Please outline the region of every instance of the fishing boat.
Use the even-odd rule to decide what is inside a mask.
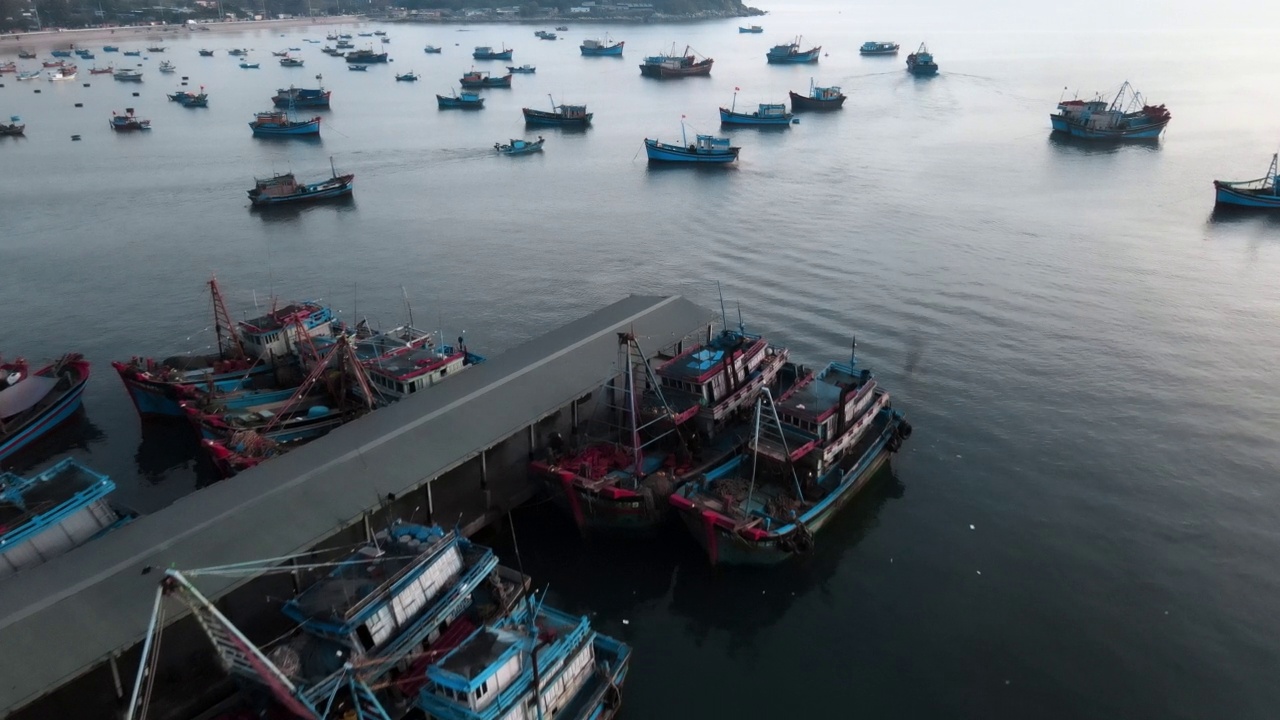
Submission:
[[[95,67],[90,68],[89,72],[91,75],[104,74],[114,74],[115,70],[113,66],[109,66],[105,68],[99,68]]]
[[[802,37],[798,36],[793,42],[776,45],[767,52],[767,62],[771,64],[793,64],[814,63],[818,62],[821,51],[821,46],[817,46],[807,50],[801,50]]]
[[[553,29],[560,32],[565,32],[569,30],[568,26],[557,26]]]
[[[260,64],[258,63],[240,62],[238,66],[242,69],[260,69]]]
[[[237,49],[233,48],[227,50],[227,55],[235,57],[242,57],[248,54],[248,49]]]
[[[736,146],[731,146],[729,138],[721,138],[699,134],[695,136],[695,143],[688,143],[684,125],[682,122],[682,143],[678,145],[663,143],[656,139],[644,139],[645,149],[649,162],[674,162],[716,164],[732,163],[738,159],[740,148]]]
[[[21,123],[21,118],[16,115],[12,115],[9,123],[0,123],[0,137],[7,136],[20,136],[24,135],[26,125]]]
[[[33,70],[34,71],[26,71],[18,73],[15,79],[19,81],[28,81],[37,79],[41,77],[41,72]]]
[[[365,49],[352,52],[346,55],[346,62],[351,63],[369,64],[376,63],[384,63],[388,62],[388,53],[376,53],[371,49]]]
[[[124,68],[116,70],[113,74],[113,78],[118,81],[131,82],[141,82],[143,73],[139,70]]]
[[[162,46],[150,46],[145,49],[149,52],[156,53],[161,53],[166,51],[166,47]]]
[[[473,53],[473,58],[477,60],[512,60],[513,50],[503,45],[501,51],[494,51],[490,46],[476,46]]]
[[[279,63],[282,67],[304,67],[304,61],[299,58],[289,57],[287,56],[280,58]]]
[[[484,357],[468,351],[464,338],[459,337],[456,345],[449,345],[438,339],[436,334],[416,329],[411,324],[387,331],[355,336],[352,350],[356,358],[364,367],[372,388],[379,402],[392,402],[425,390],[485,361]],[[315,343],[323,354],[328,340],[324,339]]]
[[[545,140],[541,135],[534,141],[529,141],[521,139],[511,139],[508,144],[495,143],[494,148],[498,153],[506,155],[518,155],[534,153],[542,150]]]
[[[298,47],[290,47],[286,49],[290,52],[300,52],[302,48]]]
[[[920,46],[916,52],[908,55],[906,62],[908,71],[912,74],[918,76],[930,76],[938,74],[938,66],[934,60],[933,56],[928,50],[924,42]]]
[[[176,67],[170,62],[166,60],[160,63],[158,69],[162,73],[173,73],[176,71]]]
[[[438,54],[442,53],[442,48],[431,45],[426,45],[424,48],[424,52],[428,54]]]
[[[373,37],[375,33],[369,32],[362,32],[356,34],[360,37]]]
[[[249,199],[254,206],[261,206],[310,202],[346,196],[353,192],[354,174],[338,175],[333,167],[331,159],[331,178],[313,183],[299,183],[292,172],[274,175],[267,179],[255,179],[255,187],[247,191]]]
[[[33,52],[29,51],[18,51],[18,59],[37,59],[37,54]]]
[[[769,126],[789,126],[794,118],[793,114],[787,111],[786,105],[781,103],[776,104],[760,103],[757,110],[749,112],[736,112],[736,96],[739,91],[736,87],[730,109],[719,107],[721,124],[736,125]]]
[[[811,78],[810,88],[807,95],[802,95],[793,91],[789,92],[792,111],[817,111],[836,110],[841,108],[846,99],[839,86],[818,87]]]
[[[27,361],[21,358],[7,362],[0,362],[0,461],[42,436],[72,415],[80,406],[84,387],[90,375],[90,365],[80,354],[68,353],[52,363],[32,372]]]
[[[538,110],[530,108],[521,108],[526,124],[547,125],[555,125],[565,127],[587,127],[591,122],[594,113],[587,112],[586,105],[555,104],[554,99],[548,94],[551,103],[551,111]]]
[[[319,135],[320,129],[321,117],[317,116],[307,119],[294,119],[291,109],[286,111],[272,110],[256,113],[255,120],[248,123],[255,136],[296,136]]]
[[[314,89],[292,87],[277,90],[277,94],[272,98],[274,106],[278,108],[330,108],[331,92],[321,87]]]
[[[508,72],[514,74],[532,74],[536,73],[536,67],[528,64],[525,64],[521,66],[507,66]]]
[[[0,74],[9,73],[17,73],[17,66],[15,62],[9,62],[7,63],[0,64]]]
[[[25,477],[9,472],[0,473],[0,580],[64,554],[131,521],[136,514],[113,506],[108,499],[117,487],[109,477],[95,472],[69,457],[36,475]]]
[[[436,95],[439,109],[450,109],[455,108],[477,110],[482,109],[484,105],[484,98],[477,93],[465,90],[460,93],[454,91],[452,96]]]
[[[480,71],[472,70],[464,75],[460,80],[460,84],[462,88],[483,88],[498,87],[507,88],[511,87],[512,74],[508,74],[504,76],[496,78],[492,77],[488,71]]]
[[[64,81],[77,79],[77,72],[75,66],[64,66],[66,67],[56,68],[48,72],[48,79],[51,81]]]
[[[288,56],[288,51],[271,51],[272,56],[277,57],[284,57]]]
[[[217,393],[259,388],[261,378],[274,376],[282,367],[297,364],[294,353],[302,336],[313,339],[333,334],[334,313],[329,307],[310,301],[295,302],[279,307],[274,304],[267,313],[244,321],[232,322],[216,279],[208,281],[212,301],[217,351],[203,355],[177,355],[158,361],[148,357],[134,356],[129,362],[112,362],[141,417],[180,417],[184,415],[179,402],[191,396],[178,390],[178,386],[199,386]]]
[[[682,54],[676,54],[674,44],[671,54],[646,57],[640,68],[642,76],[664,79],[694,76],[709,76],[714,61],[711,57],[699,60],[688,45]]]
[[[72,57],[73,53],[71,50],[52,50],[50,54],[54,57],[61,58],[68,58]]]
[[[352,64],[347,66],[348,71],[367,72],[369,66],[364,64]]]
[[[141,50],[135,50],[133,51],[123,51],[123,56],[140,57],[141,55]]]
[[[118,52],[120,47],[116,46],[111,46],[103,46],[103,52]]]
[[[553,41],[558,39],[558,35],[554,32],[546,31],[540,31],[540,33],[535,33],[540,39],[545,40],[549,40]]]
[[[185,91],[179,91],[167,96],[171,101],[177,102],[184,107],[189,108],[208,108],[208,97],[202,85],[198,94]]]
[[[341,40],[336,43],[335,47],[339,50],[350,49],[354,49],[354,44],[347,40]]]
[[[198,52],[200,56],[205,57],[211,57],[215,54],[213,50],[204,49],[200,49]]]
[[[381,39],[381,43],[384,44],[389,44],[391,41],[391,39],[387,37],[382,37]]]
[[[1068,134],[1073,137],[1094,140],[1151,140],[1159,137],[1171,119],[1171,113],[1163,104],[1156,106],[1146,104],[1145,99],[1126,81],[1110,102],[1100,95],[1089,101],[1076,99],[1059,102],[1057,113],[1050,116],[1053,131]]]
[[[766,390],[755,403],[754,437],[737,456],[681,488],[669,500],[714,564],[766,565],[779,563],[813,551],[816,534],[858,493],[911,435],[911,427],[902,414],[892,409],[888,393],[879,387],[870,373],[851,363],[831,363],[821,373],[803,379],[777,400]]]
[[[896,55],[900,49],[900,45],[894,42],[880,41],[866,41],[859,49],[860,54],[865,55]]]
[[[349,40],[353,38],[352,34],[346,33],[337,35],[337,39],[342,40]]]
[[[95,54],[90,51],[86,50],[77,50],[76,53],[77,56],[82,59],[95,59]]]
[[[116,131],[142,131],[151,129],[151,120],[137,118],[133,108],[126,108],[124,115],[117,114],[113,111],[112,116],[109,122],[109,126]]]
[[[738,30],[740,34],[760,34],[764,32],[762,26],[756,25],[752,25],[747,27],[743,27],[739,26]]]
[[[416,82],[421,77],[412,71],[402,74],[395,74],[395,81],[412,82]]]
[[[625,41],[613,42],[607,33],[603,40],[597,39],[586,39],[580,46],[581,55],[590,57],[595,56],[613,56],[620,57],[623,53]]]
[[[1273,154],[1271,162],[1265,175],[1258,179],[1242,181],[1231,181],[1213,180],[1216,204],[1256,208],[1280,209],[1280,191],[1277,184],[1277,155]]]
[[[373,31],[372,35],[377,36],[385,36],[387,35],[386,31],[380,30],[375,30],[377,31]]]
[[[66,65],[65,61],[61,60],[55,61],[42,61],[42,67],[47,68],[57,68],[62,67]]]

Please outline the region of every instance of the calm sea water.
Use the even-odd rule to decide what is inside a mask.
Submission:
[[[1280,92],[1272,56],[1278,11],[1245,5],[1084,3],[1068,19],[1026,3],[992,2],[976,8],[925,1],[850,7],[832,2],[781,9],[762,19],[764,35],[738,35],[733,21],[667,26],[573,27],[559,43],[535,40],[532,26],[388,26],[394,63],[354,74],[302,38],[323,38],[323,29],[189,38],[142,62],[146,80],[140,87],[85,75],[73,84],[3,82],[0,115],[21,114],[29,136],[0,142],[3,352],[44,358],[79,349],[96,363],[82,418],[16,461],[25,470],[70,453],[115,477],[122,501],[153,511],[209,479],[184,428],[141,427],[107,361],[204,349],[211,343],[204,279],[216,272],[236,309],[270,297],[317,297],[386,325],[404,321],[403,285],[419,324],[467,334],[473,349],[494,354],[631,292],[681,293],[712,307],[718,279],[751,328],[768,334],[810,365],[845,356],[852,335],[917,430],[885,479],[823,536],[814,558],[776,572],[713,571],[679,534],[650,547],[580,542],[565,522],[540,505],[515,513],[523,564],[569,608],[596,612],[601,627],[635,644],[627,717],[1272,717],[1280,699],[1277,543],[1280,317],[1280,223],[1263,217],[1213,214],[1210,179],[1259,177],[1280,138]],[[851,95],[843,113],[809,116],[783,132],[731,131],[742,162],[717,172],[646,168],[641,139],[717,129],[716,106],[779,101],[814,77]],[[1051,140],[1047,117],[1062,94],[1111,92],[1126,78],[1175,116],[1162,142],[1114,149]],[[326,175],[330,159],[359,178],[353,202],[282,213],[251,214],[243,194],[254,176],[291,169],[308,178]],[[314,85],[317,72],[334,94],[319,143],[255,141],[245,125],[277,87]],[[474,46],[505,44],[539,71],[487,96],[482,113],[437,112],[432,94],[454,87]],[[524,158],[494,157],[492,143],[526,135],[518,108],[549,105],[548,94],[597,113],[587,133],[548,131],[546,153]],[[635,64],[674,43],[717,59],[711,79],[642,80]],[[825,49],[818,66],[767,67],[765,49],[797,34]],[[606,30],[627,43],[625,59],[581,58],[575,45]],[[208,110],[185,110],[164,99],[184,74],[211,94]],[[903,72],[904,55],[927,40],[943,74],[921,81]],[[155,123],[150,134],[115,135],[106,128],[111,112],[128,106]],[[855,47],[870,38],[902,42],[899,58],[859,58]],[[267,51],[302,46],[303,69],[279,68]],[[223,49],[250,46],[262,70],[240,70]],[[391,79],[410,68],[425,76],[416,85]],[[179,66],[176,77],[154,71],[161,58]]]

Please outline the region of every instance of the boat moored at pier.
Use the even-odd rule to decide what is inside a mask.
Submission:
[[[81,406],[83,390],[90,375],[90,365],[80,354],[68,353],[54,362],[34,371],[26,360],[19,358],[12,361],[0,363],[0,462],[43,435],[71,416]]]
[[[1171,119],[1171,112],[1163,105],[1147,105],[1142,95],[1126,81],[1122,85],[1116,96],[1109,101],[1100,95],[1089,101],[1076,99],[1059,102],[1058,112],[1050,116],[1053,131],[1064,133],[1076,138],[1092,140],[1154,140],[1160,136]]]

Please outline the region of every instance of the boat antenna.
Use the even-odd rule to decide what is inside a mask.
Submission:
[[[413,325],[412,310],[410,302],[405,288],[402,284],[402,292],[408,315],[409,324],[412,328]]]
[[[719,281],[717,281],[717,289],[718,291],[721,309],[721,314],[722,322],[727,325],[727,312],[725,309],[723,294],[721,285]]]
[[[333,159],[333,155],[330,156],[332,177],[337,177],[336,170]]]
[[[856,364],[856,335],[851,340],[851,365]]]
[[[687,146],[687,137],[685,131],[685,119],[686,117],[683,113],[681,116],[682,138],[682,145]]]
[[[735,86],[734,91],[733,100],[731,106],[731,112],[736,111],[736,97],[741,88]]]
[[[743,321],[741,309],[740,299],[737,303],[738,318],[739,322],[738,325],[740,334],[745,336],[745,325]]]
[[[548,93],[548,96],[551,103],[551,108],[553,113],[555,112],[556,108],[554,101],[554,99],[551,93]]]
[[[353,317],[355,322],[359,323],[358,306],[358,282],[353,282]]]
[[[1068,86],[1064,86],[1063,90],[1060,96],[1059,102],[1061,103],[1062,102],[1066,92],[1068,90]]]

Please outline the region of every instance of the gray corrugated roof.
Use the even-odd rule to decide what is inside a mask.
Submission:
[[[138,642],[144,635],[158,576],[140,574],[143,566],[193,568],[287,555],[308,549],[376,505],[379,497],[391,492],[401,494],[457,465],[595,387],[610,374],[618,355],[615,331],[631,328],[650,351],[674,342],[711,320],[713,313],[679,297],[631,296],[498,356],[456,378],[336,430],[325,439],[191,495],[116,532],[0,584],[0,715],[23,705]],[[245,581],[237,578],[205,577],[201,591],[214,598]]]

